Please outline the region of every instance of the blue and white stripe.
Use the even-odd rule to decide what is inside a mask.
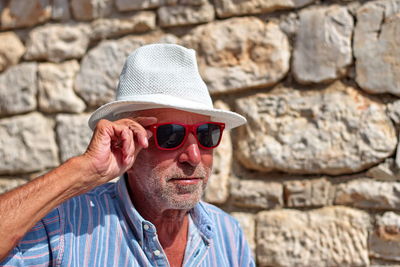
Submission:
[[[124,179],[120,179],[117,183],[110,183],[96,188],[88,193],[69,200],[51,212],[34,226],[18,244],[0,266],[69,266],[73,267],[120,266],[170,266],[158,239],[155,227],[150,221],[146,221],[135,209],[130,199]],[[230,266],[255,266],[250,250],[237,221],[218,208],[200,201],[190,212],[188,242],[186,247],[183,266],[187,267],[196,266]]]

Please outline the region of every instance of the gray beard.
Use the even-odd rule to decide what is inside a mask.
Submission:
[[[167,206],[168,209],[177,209],[181,210],[183,209],[188,210],[193,208],[200,200],[203,194],[206,187],[208,178],[212,170],[207,170],[205,167],[201,166],[192,171],[192,176],[202,178],[201,182],[197,184],[191,185],[180,185],[166,182],[166,186],[162,186],[154,184],[152,187],[157,189],[154,193],[162,203],[162,204]],[[165,177],[166,181],[172,178],[183,178],[188,176],[183,173],[180,169],[171,171],[174,173],[169,177]],[[149,179],[154,183],[158,180],[159,174],[158,170],[154,169]],[[190,193],[191,197],[183,200],[178,197],[181,195],[189,195]]]

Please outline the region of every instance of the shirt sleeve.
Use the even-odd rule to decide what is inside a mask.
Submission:
[[[61,255],[61,244],[60,237],[62,233],[62,224],[59,210],[55,209],[40,221],[22,238],[18,244],[3,261],[0,262],[0,266],[6,267],[17,266],[59,266],[61,261],[60,257]]]

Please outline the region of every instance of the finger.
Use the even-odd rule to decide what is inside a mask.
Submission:
[[[157,123],[157,120],[159,120],[155,117],[137,117],[133,119],[135,120],[133,121],[135,121],[144,127],[150,126],[151,125]]]
[[[132,132],[127,128],[123,130],[121,137],[123,141],[122,146],[123,163],[126,165],[131,165],[129,164],[133,163],[135,147],[133,136]]]
[[[147,129],[146,128],[147,137],[148,141],[153,135],[152,131],[151,131]]]
[[[148,142],[147,133],[145,129],[141,127],[140,128],[138,127],[130,126],[130,128],[134,135],[135,139],[142,148],[147,148],[148,146]]]

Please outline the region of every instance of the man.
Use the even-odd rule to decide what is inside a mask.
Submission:
[[[128,57],[121,74],[117,92],[117,100],[102,106],[92,114],[88,124],[95,131],[85,153],[69,160],[47,174],[17,189],[0,196],[0,258],[5,266],[215,266],[254,266],[247,243],[237,222],[221,210],[200,200],[211,172],[213,156],[212,151],[219,144],[224,128],[230,129],[246,122],[244,118],[236,113],[214,109],[206,86],[198,72],[194,51],[177,45],[167,44],[154,44],[141,47]],[[105,183],[117,176],[121,177],[117,183]]]

